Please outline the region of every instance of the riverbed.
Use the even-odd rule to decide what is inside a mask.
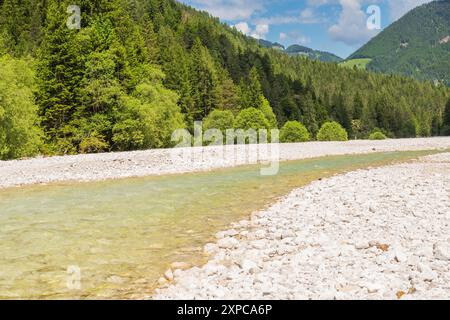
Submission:
[[[294,189],[310,183],[339,173],[401,161],[407,161],[436,151],[415,151],[411,152],[387,152],[348,156],[335,156],[282,162],[279,174],[274,176],[261,176],[259,165],[222,169],[209,172],[181,174],[80,183],[57,183],[6,189],[0,192],[0,298],[43,299],[100,299],[126,299],[151,297],[160,277],[172,262],[182,262],[192,265],[201,265],[206,262],[202,246],[213,240],[216,232],[225,229],[231,223],[250,216],[250,214],[266,207]],[[79,288],[68,286],[72,279],[74,268],[79,271]]]

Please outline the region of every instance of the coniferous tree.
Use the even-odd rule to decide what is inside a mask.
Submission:
[[[190,75],[192,90],[192,94],[195,111],[194,116],[194,120],[200,120],[207,116],[212,110],[218,106],[218,77],[214,61],[209,52],[203,45],[199,38],[197,37],[191,50],[191,62]]]
[[[445,108],[443,120],[443,132],[441,132],[445,135],[450,135],[450,97]]]
[[[247,81],[242,80],[240,86],[240,90],[241,109],[254,108],[258,109],[262,107],[263,101],[263,93],[259,79],[258,71],[254,66],[250,71]]]
[[[71,119],[77,105],[77,98],[75,93],[80,85],[80,81],[83,75],[83,68],[77,50],[79,49],[73,41],[78,31],[67,28],[66,23],[66,11],[63,4],[55,0],[50,0],[46,19],[47,25],[45,32],[45,37],[38,56],[39,60],[38,71],[38,82],[39,88],[38,95],[38,99],[42,120],[42,124],[48,139],[53,141],[64,140],[68,138],[72,135],[72,130],[67,126]],[[64,142],[59,151],[66,152],[72,152],[72,146]]]

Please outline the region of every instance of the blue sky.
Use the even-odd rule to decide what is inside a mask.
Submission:
[[[376,20],[372,19],[374,11],[366,13],[370,6],[377,6],[380,10],[380,22],[381,30],[413,8],[424,3],[431,2],[430,0],[182,0],[180,1],[199,9],[207,11],[246,34],[254,37],[281,43],[286,46],[293,44],[301,44],[318,50],[329,51],[345,58],[374,36],[381,31],[375,26]],[[367,24],[368,19],[373,27],[369,28]]]

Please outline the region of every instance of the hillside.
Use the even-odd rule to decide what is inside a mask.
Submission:
[[[395,73],[410,76],[420,80],[434,80],[450,85],[450,0],[436,1],[416,8],[411,11],[387,28],[348,58],[350,59],[369,58],[373,60],[367,65],[367,69],[384,73]]]
[[[293,45],[289,47],[288,47],[285,52],[292,56],[299,55],[303,55],[309,58],[314,60],[318,60],[324,62],[334,62],[338,63],[342,61],[343,59],[331,53],[317,50],[310,49],[310,48],[298,45]]]
[[[388,76],[340,67],[336,64],[310,60],[301,55],[290,56],[279,50],[268,49],[204,12],[200,12],[172,0],[78,0],[82,15],[81,29],[69,29],[67,8],[71,1],[43,0],[0,0],[0,63],[3,75],[0,79],[0,160],[37,154],[67,154],[171,147],[171,134],[176,128],[191,128],[197,119],[213,124],[218,114],[226,120],[220,126],[244,128],[266,128],[281,127],[288,119],[303,122],[314,139],[322,123],[331,120],[339,121],[352,137],[365,138],[377,127],[392,137],[405,137],[438,135],[445,124],[443,114],[450,93],[448,87],[422,83],[399,76]],[[255,108],[259,123],[245,120],[250,108]]]
[[[304,46],[298,45],[292,45],[286,48],[282,45],[278,43],[273,43],[269,41],[260,39],[258,41],[260,45],[266,48],[276,49],[286,53],[292,56],[303,56],[313,60],[316,60],[324,62],[333,62],[338,63],[344,60],[343,59],[331,53],[312,49]]]

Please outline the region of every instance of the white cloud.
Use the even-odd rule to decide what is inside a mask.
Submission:
[[[269,25],[267,24],[257,24],[255,29],[253,33],[250,35],[254,38],[259,39],[265,39],[265,37],[269,31]]]
[[[252,37],[256,39],[265,39],[265,37],[269,31],[270,28],[268,24],[257,24],[254,29],[251,28],[247,22],[240,22],[233,26],[237,29],[237,30],[244,34]]]
[[[337,24],[330,27],[328,31],[332,39],[343,42],[348,45],[361,45],[374,36],[380,31],[378,30],[370,30],[367,26],[368,15],[366,13],[362,8],[362,0],[339,0],[342,9]]]
[[[263,11],[265,7],[266,0],[194,0],[190,1],[184,1],[195,7],[208,12],[214,16],[218,17],[225,20],[244,20],[248,19],[257,12]]]
[[[269,25],[267,24],[258,24],[257,26],[256,24],[256,28],[255,32],[259,34],[263,34],[263,35],[268,33],[269,31]]]
[[[328,19],[321,13],[317,12],[311,8],[307,8],[300,11],[296,14],[278,15],[254,19],[255,23],[264,24],[274,25],[289,24],[316,24],[323,23]]]
[[[281,32],[279,37],[281,41],[291,40],[290,42],[298,44],[307,44],[311,42],[311,39],[308,37],[301,34],[300,32],[296,31],[291,31],[287,33],[283,32]]]
[[[237,30],[246,35],[249,35],[251,33],[251,29],[248,24],[249,23],[244,22],[240,22],[233,26],[237,29]]]

